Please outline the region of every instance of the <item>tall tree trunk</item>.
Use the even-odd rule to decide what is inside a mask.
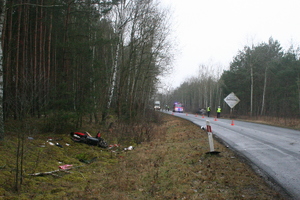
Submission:
[[[127,24],[128,20],[129,19],[125,20],[124,17],[124,10],[126,6],[126,1],[121,0],[120,6],[120,10],[118,10],[117,16],[115,20],[116,20],[114,28],[117,34],[118,40],[116,45],[116,49],[114,59],[113,67],[112,78],[108,80],[112,80],[111,81],[109,84],[108,95],[108,99],[105,107],[102,113],[102,121],[105,122],[110,108],[111,106],[112,100],[115,90],[115,88],[117,80],[117,74],[119,70],[118,68],[120,56],[121,45],[123,45],[123,38],[124,26]]]
[[[5,14],[5,19],[3,25],[2,34],[2,49],[6,48],[6,52],[5,61],[4,58],[2,60],[3,64],[5,62],[5,66],[2,66],[3,70],[3,79],[4,83],[2,87],[3,87],[3,114],[4,122],[6,116],[12,115],[12,107],[10,103],[12,100],[13,92],[6,93],[8,92],[5,91],[12,91],[13,89],[11,81],[12,79],[13,74],[11,65],[12,61],[11,57],[13,57],[12,55],[12,51],[10,47],[10,43],[11,43],[13,39],[12,32],[13,34],[12,28],[13,24],[12,9],[7,9]],[[5,8],[7,8],[7,3],[6,1]],[[5,44],[4,41],[4,36],[5,38]]]
[[[20,117],[19,114],[19,109],[20,103],[18,98],[19,96],[19,89],[18,91],[19,83],[19,71],[20,49],[21,31],[21,23],[22,15],[23,9],[22,11],[22,6],[19,6],[18,11],[18,22],[17,35],[16,46],[17,44],[16,51],[16,59],[15,57],[16,62],[14,76],[15,76],[14,93],[15,96],[14,97],[15,104],[14,113],[14,119],[18,119]],[[22,1],[21,4],[23,3]]]
[[[298,93],[298,113],[300,113],[300,78],[299,73],[297,79]]]
[[[37,94],[37,114],[39,119],[41,115],[40,109],[41,107],[41,101],[43,97],[44,89],[45,83],[44,85],[45,75],[45,69],[44,54],[45,38],[46,38],[44,34],[44,24],[42,18],[43,20],[43,9],[41,6],[40,10],[40,14],[39,19],[40,17],[39,24],[39,31],[40,29],[39,36],[39,68],[39,81],[37,89],[38,89]],[[40,4],[43,5],[43,1],[40,1]]]
[[[3,38],[4,40],[3,33],[4,35],[3,31],[5,19],[6,9],[6,2],[5,0],[1,1],[3,2],[2,9],[0,15],[0,37],[1,35],[0,42],[0,140],[3,140],[4,138],[4,127],[3,110],[3,52],[2,48],[3,44]]]
[[[91,90],[93,102],[93,114],[90,115],[90,123],[92,123],[92,116],[94,116],[95,122],[96,125],[98,122],[98,118],[97,111],[98,105],[96,93],[96,83],[95,78],[94,76],[91,80],[90,78],[91,84]],[[95,70],[94,66],[95,60],[95,56],[96,48],[94,43],[93,45],[91,46],[92,54],[92,64],[91,68],[92,70],[92,74],[96,75],[94,74],[96,73]],[[91,34],[90,39],[92,44],[93,42],[91,41],[96,41],[97,37],[95,32],[94,34]]]
[[[267,82],[267,71],[268,67],[266,67],[264,75],[264,82],[263,93],[262,100],[261,111],[261,115],[265,114],[264,113],[265,101],[266,88]]]
[[[32,115],[35,115],[36,110],[36,106],[37,102],[36,103],[37,87],[37,66],[38,58],[37,54],[38,50],[38,18],[39,20],[38,13],[39,8],[37,5],[36,8],[35,12],[36,12],[35,18],[35,22],[34,39],[34,45],[33,50],[34,48],[33,63],[33,69],[32,92]]]
[[[250,73],[251,83],[251,87],[250,102],[250,115],[252,118],[253,114],[253,87],[254,83],[253,74],[253,67],[251,63],[250,66]]]
[[[102,121],[106,121],[106,118],[108,114],[108,112],[110,108],[112,100],[114,93],[114,91],[117,79],[118,66],[119,54],[120,44],[121,46],[120,32],[119,32],[118,36],[119,38],[119,42],[118,40],[116,51],[114,64],[113,68],[113,72],[111,84],[110,84],[108,100],[106,106],[106,107],[102,115]]]
[[[48,37],[48,44],[47,61],[47,74],[45,78],[46,78],[46,92],[45,96],[43,109],[44,109],[44,115],[46,115],[46,107],[48,104],[49,99],[50,85],[50,79],[51,73],[50,75],[51,63],[51,49],[52,37],[53,19],[53,11],[51,11],[50,16],[49,34]],[[53,63],[55,63],[54,61]]]
[[[29,78],[27,72],[26,74],[26,69],[29,64],[28,54],[29,50],[29,39],[28,41],[29,35],[29,7],[28,5],[24,5],[22,17],[22,21],[21,40],[22,45],[21,48],[21,59],[20,68],[19,75],[20,73],[19,82],[19,89],[18,87],[19,95],[20,107],[20,111],[19,111],[22,117],[25,116],[27,109],[31,107],[29,99],[27,97],[28,86],[27,81]]]

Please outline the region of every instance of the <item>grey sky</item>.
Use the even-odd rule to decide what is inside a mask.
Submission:
[[[173,87],[177,87],[187,78],[194,76],[198,73],[198,69],[201,64],[214,66],[216,71],[221,71],[228,68],[230,62],[235,55],[246,46],[263,42],[267,42],[270,37],[279,41],[285,51],[293,44],[295,48],[299,46],[300,42],[300,0],[286,0],[282,1],[276,0],[181,0],[160,0],[162,5],[170,7],[173,12],[172,22],[174,31],[173,34],[177,38],[178,48],[174,63],[174,71],[170,77],[164,79],[164,85],[170,85]]]

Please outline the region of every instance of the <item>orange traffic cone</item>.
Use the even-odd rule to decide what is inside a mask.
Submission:
[[[215,116],[214,121],[217,121],[217,118]]]
[[[202,118],[204,118],[204,115],[202,115]]]
[[[234,121],[233,119],[231,125],[234,126]]]

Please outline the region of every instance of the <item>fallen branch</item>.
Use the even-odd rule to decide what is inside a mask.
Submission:
[[[39,172],[31,174],[27,174],[30,176],[42,176],[47,175],[60,176],[54,173],[60,172],[70,173],[72,173],[67,170],[70,170],[74,168],[83,167],[81,166],[76,166],[78,167],[73,167],[64,169],[60,169],[52,171],[46,172]]]

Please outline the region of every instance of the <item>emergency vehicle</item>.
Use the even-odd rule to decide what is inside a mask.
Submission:
[[[183,113],[184,109],[182,104],[178,102],[175,102],[173,106],[173,112],[178,112]]]

